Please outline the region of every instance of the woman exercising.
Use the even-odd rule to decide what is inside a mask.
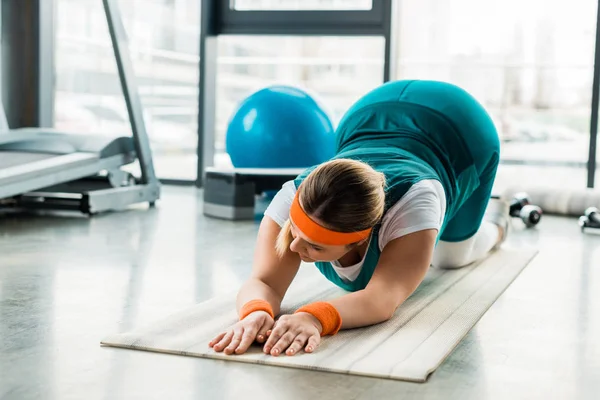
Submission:
[[[276,356],[282,354],[293,355],[301,351],[314,352],[323,336],[336,334],[339,330],[373,325],[390,319],[397,309],[419,286],[431,265],[441,268],[460,268],[481,259],[505,240],[509,224],[509,207],[506,202],[490,198],[499,160],[499,139],[492,120],[482,106],[467,92],[449,83],[416,80],[391,82],[374,89],[356,102],[343,117],[337,130],[337,154],[332,160],[308,169],[294,180],[284,184],[269,206],[260,225],[251,278],[241,287],[237,297],[238,322],[216,336],[209,344],[215,351],[227,354],[242,354],[255,342],[263,344],[263,352]],[[350,293],[330,301],[315,301],[275,320],[283,298],[302,261],[314,263],[326,278]]]

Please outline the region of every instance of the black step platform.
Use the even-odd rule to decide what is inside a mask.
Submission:
[[[268,191],[279,190],[284,183],[294,179],[305,170],[304,168],[274,169],[250,168],[238,168],[222,169],[211,167],[206,169],[204,183],[204,215],[217,218],[232,220],[251,220],[255,218],[256,197]]]

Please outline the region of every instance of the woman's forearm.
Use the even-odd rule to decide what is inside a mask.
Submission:
[[[280,227],[266,215],[259,228],[251,277],[243,284],[238,293],[236,305],[238,312],[248,301],[261,299],[269,302],[275,315],[279,313],[281,302],[299,268],[300,262],[299,255],[288,250],[282,258],[277,255],[275,246]]]
[[[348,329],[355,328],[377,324],[388,320],[393,314],[397,307],[396,301],[391,302],[380,296],[371,296],[366,290],[363,290],[348,294],[330,301],[330,302],[338,311],[342,319],[342,329]]]

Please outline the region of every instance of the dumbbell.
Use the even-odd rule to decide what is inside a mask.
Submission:
[[[542,209],[538,206],[530,204],[529,198],[527,194],[522,192],[514,195],[514,196],[510,203],[510,215],[516,218],[520,218],[528,228],[536,225],[540,222],[542,215]]]
[[[582,232],[587,228],[594,229],[600,229],[600,214],[599,210],[595,207],[590,207],[585,210],[584,215],[579,218],[579,224],[581,228]]]

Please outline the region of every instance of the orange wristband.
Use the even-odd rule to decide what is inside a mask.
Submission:
[[[260,299],[256,299],[246,302],[248,303],[244,304],[240,310],[240,315],[239,319],[241,320],[243,319],[253,312],[258,311],[264,311],[268,313],[274,319],[274,313],[271,306],[267,301]]]
[[[317,302],[300,307],[295,313],[304,312],[309,313],[318,319],[322,326],[321,336],[334,335],[341,329],[342,323],[341,316],[336,308],[331,304],[327,302]]]

